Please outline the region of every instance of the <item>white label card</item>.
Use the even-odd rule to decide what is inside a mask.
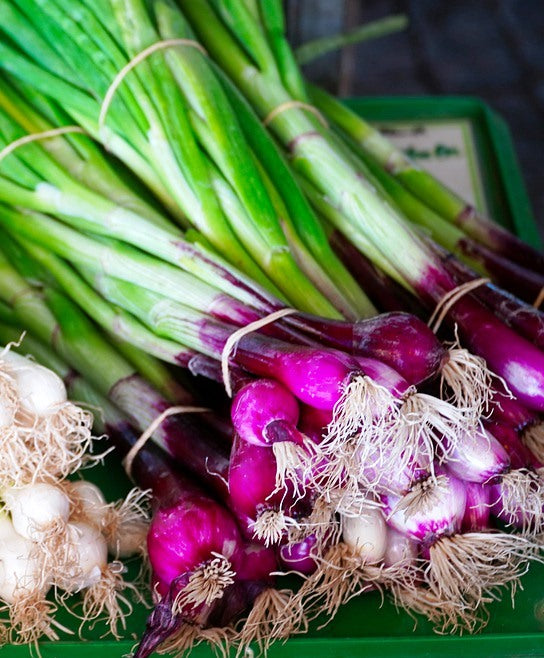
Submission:
[[[382,121],[374,123],[384,135],[419,165],[429,170],[435,177],[449,186],[452,190],[484,212],[488,210],[485,198],[485,193],[470,121],[460,119],[454,120],[430,122],[418,121],[386,122]]]

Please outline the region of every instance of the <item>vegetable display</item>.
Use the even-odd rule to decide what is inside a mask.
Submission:
[[[83,593],[84,618],[108,617],[114,635],[130,605],[120,563],[106,559],[144,553],[154,605],[134,655],[143,658],[157,649],[179,653],[199,642],[244,651],[253,641],[265,652],[272,641],[303,632],[319,614],[329,619],[352,597],[374,589],[387,593],[398,607],[427,617],[439,632],[473,632],[486,625],[489,603],[515,588],[533,561],[542,561],[541,538],[544,521],[544,393],[543,314],[531,305],[544,287],[543,256],[486,219],[399,152],[368,124],[304,79],[287,41],[280,0],[54,0],[0,0],[0,340],[10,344],[27,331],[23,346],[51,371],[7,349],[0,355],[0,431],[9,450],[0,452],[3,511],[0,532],[8,560],[19,551],[28,556],[29,593],[12,585],[20,579],[16,567],[0,588],[22,642],[57,637],[48,589]],[[150,493],[152,513],[146,544],[142,497],[133,493],[124,505],[108,505],[93,484],[65,479],[89,460],[91,416],[65,400],[69,395],[101,410],[96,426],[106,433],[128,476]],[[19,615],[33,596],[43,611],[39,627],[28,629]],[[66,540],[65,558],[39,570],[59,549],[59,531]],[[50,509],[32,502],[50,498]],[[295,571],[298,584],[283,578]]]

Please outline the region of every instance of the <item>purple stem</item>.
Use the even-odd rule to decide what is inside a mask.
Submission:
[[[379,309],[386,312],[393,311],[408,310],[417,315],[426,312],[413,296],[370,262],[343,234],[336,230],[329,237],[332,248],[355,279],[360,282],[365,292]]]
[[[476,289],[474,295],[508,325],[515,329],[522,335],[540,348],[544,348],[544,314],[530,304],[519,299],[512,294],[490,283]],[[443,261],[446,267],[459,283],[464,283],[479,278],[477,274],[467,266],[453,258],[446,257]],[[535,301],[536,294],[530,301]]]
[[[507,395],[502,382],[494,378],[493,385],[494,389],[493,402],[489,416],[490,421],[511,426],[519,433],[527,427],[540,422],[539,415],[522,405],[518,400]]]
[[[497,254],[469,239],[463,239],[458,242],[458,246],[467,257],[482,264],[496,284],[528,302],[532,303],[544,286],[544,276],[540,273],[527,269],[519,263],[515,263]]]
[[[540,273],[544,273],[544,256],[540,252],[495,223],[485,218],[468,204],[463,211],[459,214],[454,223],[476,240],[509,260]]]

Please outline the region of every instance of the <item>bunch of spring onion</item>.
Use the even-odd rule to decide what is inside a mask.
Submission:
[[[118,626],[133,607],[124,592],[135,588],[124,580],[124,565],[117,559],[134,553],[134,546],[126,543],[125,534],[126,522],[135,531],[139,529],[140,541],[147,528],[140,495],[135,491],[127,500],[108,504],[99,488],[83,479],[68,481],[67,477],[74,474],[89,461],[97,461],[86,450],[90,448],[92,415],[67,400],[67,392],[63,381],[50,369],[16,352],[13,343],[19,330],[15,328],[2,353],[1,368],[4,421],[2,431],[2,472],[0,497],[2,507],[0,560],[1,566],[0,595],[5,641],[18,644],[36,644],[40,638],[59,639],[58,631],[68,631],[54,618],[59,604],[73,612],[72,594],[81,592],[81,610],[76,613],[83,623],[107,616],[113,636],[119,637]],[[114,556],[114,561],[108,564],[108,553]],[[55,595],[46,598],[51,589]]]
[[[483,517],[462,533],[468,488],[451,471],[470,473],[474,486],[493,482],[493,513],[534,532],[541,528],[542,488],[538,463],[503,438],[506,448],[478,424],[491,399],[502,402],[501,383],[493,384],[479,361],[463,350],[447,352],[422,322],[403,313],[352,323],[347,320],[372,312],[356,283],[339,264],[309,203],[391,277],[426,304],[435,304],[457,284],[437,252],[418,236],[368,182],[362,160],[308,109],[306,89],[284,37],[280,3],[180,2],[183,14],[168,2],[113,1],[115,23],[103,23],[110,4],[65,0],[57,6],[3,1],[5,41],[0,45],[0,67],[19,80],[2,83],[2,134],[6,145],[26,132],[75,121],[127,164],[177,219],[202,231],[193,244],[122,183],[109,182],[98,151],[80,134],[27,145],[10,152],[0,164],[0,218],[4,227],[100,325],[163,359],[215,377],[230,335],[236,328],[290,304],[330,319],[298,313],[239,340],[230,361],[231,380],[237,379],[232,421],[238,435],[237,459],[261,459],[241,442],[267,450],[264,459],[275,458],[278,509],[251,520],[259,538],[269,542],[289,534],[288,558],[295,540],[311,549],[309,558],[326,557],[297,599],[318,601],[330,611],[368,580],[386,582],[401,605],[419,609],[443,625],[473,627],[486,599],[501,585],[515,583],[535,549],[530,539],[518,534],[473,531],[488,523]],[[464,342],[482,356],[519,399],[512,402],[518,414],[531,416],[532,437],[541,435],[538,416],[544,405],[544,356],[467,294],[448,310]],[[410,567],[394,577],[380,566],[374,576],[348,524],[366,509],[385,509],[405,544],[414,539],[421,548],[408,550]],[[446,380],[445,394],[458,403],[456,407],[415,388],[439,374]],[[239,92],[244,94],[290,155],[300,188],[277,148]],[[178,45],[141,60],[128,72],[130,58],[160,39],[179,39]],[[295,509],[309,498],[314,498],[305,531]],[[124,67],[127,74],[110,95],[111,83]],[[340,519],[344,542],[331,547]],[[231,81],[209,62],[213,57]],[[258,512],[244,501],[243,513]],[[218,249],[230,265],[212,252]]]
[[[50,157],[44,143],[28,144],[7,156],[7,160],[17,158],[19,174],[10,169],[9,179],[4,179],[4,199],[14,204],[25,196],[27,208],[24,215],[14,209],[2,208],[0,214],[6,228],[40,243],[85,269],[85,275],[95,278],[94,285],[101,293],[148,323],[162,323],[159,312],[173,313],[183,326],[169,327],[165,336],[190,348],[182,351],[169,341],[149,341],[138,331],[132,331],[130,340],[161,358],[186,365],[196,350],[218,359],[232,327],[216,322],[209,323],[209,338],[200,326],[206,320],[202,313],[238,326],[282,308],[282,301],[249,281],[201,247],[187,243],[175,228],[162,228],[154,215],[146,210],[145,203],[123,188],[116,195],[124,194],[128,206],[140,209],[138,214],[83,186],[69,175],[85,166],[91,180],[101,180],[108,166],[100,167],[97,152],[90,163],[74,152],[61,137],[55,150],[63,156]],[[438,370],[460,395],[465,415],[478,417],[482,399],[487,394],[485,373],[478,362],[473,362],[462,349],[447,353],[422,324],[406,315],[395,319],[406,330],[412,330],[419,343],[411,372],[415,384],[432,376]],[[291,327],[282,327],[279,323],[268,330],[279,337],[302,343],[329,342],[338,347],[351,348],[355,341],[362,343],[376,337],[376,345],[369,351],[380,358],[391,349],[391,341],[380,341],[381,323],[355,324],[297,315],[284,322]],[[408,395],[398,424],[412,427],[394,435],[396,446],[388,455],[391,464],[395,463],[401,444],[404,451],[406,441],[420,441],[413,430],[416,421],[424,416],[426,428],[422,433],[427,452],[432,452],[431,438],[436,436],[436,424],[455,444],[455,427],[464,424],[463,413],[428,396]],[[380,423],[398,423],[387,416],[393,399],[386,398],[379,413],[366,391],[373,383],[357,377],[352,391],[345,391],[345,398],[361,395],[367,400],[359,409],[352,407],[355,419],[339,420],[338,441],[351,430],[350,423],[362,425],[371,416],[378,416],[378,422],[368,424],[373,433]],[[76,232],[36,210],[57,214],[78,228],[91,229],[99,234],[126,240],[185,269],[179,270],[117,242],[101,240]],[[13,103],[6,103],[5,120],[6,139],[16,137],[22,129],[18,115],[13,110]],[[106,305],[97,311],[110,330],[116,319]],[[77,281],[64,282],[70,295],[81,298]],[[346,382],[349,372],[359,371],[359,365],[353,361],[339,376]],[[129,284],[128,293],[116,292],[117,278]],[[397,368],[405,367],[403,353],[391,356]],[[16,92],[6,83],[6,89],[14,97]],[[27,149],[32,152],[32,164],[25,153]],[[139,297],[134,308],[130,295]],[[142,284],[147,290],[145,299],[140,291]],[[474,395],[465,397],[467,387]],[[123,300],[112,299],[119,293]],[[92,273],[98,269],[99,279]],[[33,190],[27,189],[30,179]]]
[[[338,545],[338,521],[329,505],[324,505],[307,481],[303,481],[304,497],[298,496],[298,509],[288,509],[284,503],[293,491],[277,491],[275,453],[269,446],[289,442],[302,451],[309,450],[308,437],[314,436],[318,445],[322,428],[333,407],[323,396],[296,400],[287,387],[276,380],[247,381],[247,375],[234,378],[236,395],[232,411],[233,424],[239,439],[234,443],[229,474],[230,493],[237,518],[244,523],[248,538],[278,545],[287,534],[288,544],[282,549],[283,563],[300,571],[316,572],[294,599],[293,610],[307,609],[335,611],[340,603],[358,591],[370,587],[369,583],[390,586],[400,604],[422,609],[416,591],[420,583],[414,571],[417,564],[415,546],[405,538],[392,535],[399,545],[408,547],[393,553],[389,563],[384,562],[387,547],[385,521],[374,500],[351,500],[349,508],[343,510],[340,526],[344,541]],[[142,393],[126,366],[109,379],[103,375],[117,363],[112,354],[100,362],[97,357],[102,351],[87,337],[85,342],[93,357],[87,360],[95,366],[94,382],[118,404],[135,413],[148,413],[138,422],[141,428],[153,418],[142,404]],[[428,458],[417,465],[412,454],[397,481],[385,482],[383,473],[364,473],[365,481],[379,486],[383,496],[387,492],[408,493],[426,503],[430,498],[429,489],[447,495],[449,480],[434,471]],[[534,548],[531,542],[520,536],[491,533],[482,538],[482,551],[505,543],[503,555],[497,554],[493,570],[500,567],[502,583],[517,580]],[[15,299],[13,303],[20,322],[24,320],[48,341],[55,337],[56,323],[50,319],[46,330],[34,320],[43,317],[42,300],[11,272],[6,261],[0,281],[0,294],[8,301],[8,289],[24,290],[26,308]],[[84,291],[90,310],[107,305],[71,268],[52,255],[23,241],[26,248],[75,296]],[[67,303],[45,286],[46,299],[57,309],[57,322],[79,336],[85,335],[80,326],[66,319]],[[382,363],[359,357],[374,378],[389,376],[389,383],[400,389],[403,381]],[[436,592],[437,601],[424,612],[444,623],[447,610],[449,623],[454,624],[453,614]],[[118,320],[115,325],[103,324],[111,331],[123,321],[151,341],[153,336],[142,326],[121,311],[110,310]],[[479,612],[480,599],[464,591],[463,614]],[[457,515],[464,512],[466,498],[461,498],[445,525],[452,533],[459,522]],[[508,464],[500,451],[490,467],[502,474]],[[19,265],[30,269],[24,253],[13,249],[11,256],[17,255]],[[427,531],[423,522],[414,538],[428,542]],[[487,574],[488,582],[482,584],[483,592],[499,584]],[[247,467],[259,477],[250,488],[247,477]],[[317,466],[318,483],[323,471],[323,454],[318,452],[320,462]],[[223,478],[215,479],[218,473],[226,474],[223,466],[217,468],[213,482],[220,487]],[[206,460],[200,459],[200,473],[208,471]],[[461,604],[452,595],[451,607],[457,610]],[[329,359],[324,365],[334,364],[333,354],[324,350]],[[370,531],[377,532],[380,539],[367,539]],[[299,349],[294,352],[300,360],[307,351]],[[305,435],[296,429],[300,419]],[[207,366],[209,375],[214,371],[213,362]],[[308,502],[313,503],[315,514],[308,510]],[[349,530],[354,518],[358,520],[354,530]],[[95,315],[99,319],[107,316],[104,311]],[[210,446],[202,454],[210,458]],[[322,409],[316,408],[316,400],[323,405]],[[273,637],[278,630],[266,631]],[[5,249],[10,243],[9,239],[4,239]],[[488,479],[490,474],[484,471],[483,478]],[[376,553],[368,551],[376,545]],[[474,446],[469,440],[467,450]],[[192,459],[183,455],[183,461]],[[292,470],[287,475],[296,476]]]

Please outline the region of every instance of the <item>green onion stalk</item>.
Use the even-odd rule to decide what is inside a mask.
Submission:
[[[498,285],[531,303],[538,297],[544,283],[544,276],[508,259],[476,241],[454,224],[450,223],[416,196],[395,177],[388,172],[375,158],[350,139],[346,138],[347,144],[359,160],[356,164],[364,173],[366,179],[373,184],[385,201],[400,211],[402,215],[418,226],[437,243],[455,255],[482,276],[488,276]]]
[[[346,238],[358,233],[387,259],[399,278],[412,288],[425,303],[432,305],[439,303],[447,292],[456,289],[456,282],[433,251],[392,207],[385,203],[366,179],[336,135],[322,124],[309,109],[295,105],[292,101],[307,102],[307,97],[294,97],[291,81],[294,75],[277,82],[283,67],[290,70],[296,65],[294,58],[284,57],[273,76],[259,66],[258,58],[239,45],[241,38],[232,28],[233,23],[221,19],[228,10],[224,2],[219,14],[207,0],[178,0],[178,4],[208,52],[249,101],[260,118],[268,122],[270,130],[288,152],[293,167],[298,174],[308,179],[347,220]],[[467,346],[486,360],[490,368],[503,377],[519,399],[532,408],[544,409],[544,355],[485,310],[470,296],[466,295],[450,307],[447,315],[450,322],[458,325],[460,336]],[[523,370],[526,375],[525,383],[511,373]],[[177,32],[162,30],[165,37],[175,37]],[[254,29],[263,31],[258,22],[254,20]],[[509,345],[508,351],[491,346]],[[494,337],[492,344],[487,337],[490,331]],[[267,3],[259,3],[260,10]]]
[[[180,45],[151,55],[137,64],[119,84],[108,107],[103,103],[112,82],[129,61],[161,38],[146,9],[138,0],[113,1],[107,17],[116,16],[116,38],[96,8],[78,0],[67,0],[60,4],[31,2],[18,5],[3,0],[0,6],[6,13],[2,28],[11,38],[0,45],[0,65],[8,73],[42,93],[61,102],[65,111],[92,136],[100,141],[146,183],[174,216],[185,226],[192,223],[228,261],[261,283],[272,281],[295,305],[333,317],[340,317],[335,305],[352,318],[369,312],[371,307],[363,294],[337,259],[321,262],[317,253],[307,273],[316,279],[313,285],[296,262],[236,116],[199,45],[188,43],[186,34],[175,37],[186,40]],[[229,216],[233,208],[222,205],[213,182],[218,176],[234,190],[243,211]],[[334,272],[334,281],[343,280],[344,292],[331,284],[327,268]],[[335,298],[331,302],[319,291],[320,287]],[[301,242],[299,236],[293,232],[289,241]],[[25,54],[10,45],[12,39]],[[158,28],[162,19],[156,7]],[[329,248],[323,236],[323,249]]]
[[[80,267],[85,267],[100,275],[111,276],[130,282],[142,290],[142,295],[153,292],[183,308],[185,315],[195,318],[203,317],[228,324],[231,332],[284,307],[278,300],[270,307],[257,298],[261,305],[256,308],[232,298],[169,264],[151,257],[120,242],[96,238],[80,233],[48,216],[30,211],[23,213],[0,205],[0,224],[20,242],[26,240],[44,247],[39,259],[51,275],[63,261],[53,259],[53,253]],[[110,334],[119,335],[136,346],[169,363],[187,366],[194,355],[190,350],[181,350],[167,341],[157,343],[139,326],[135,326],[131,316],[120,313],[119,309],[108,306],[69,268],[64,267],[64,277],[75,277],[65,285],[67,291],[80,305],[84,305],[93,316]],[[285,326],[270,326],[277,337],[303,343],[313,342],[299,331]]]
[[[72,224],[83,230],[89,230],[126,241],[167,261],[186,269],[208,281],[220,281],[226,285],[233,276],[234,269],[216,257],[215,275],[213,257],[206,249],[185,239],[182,232],[125,188],[114,188],[115,192],[105,196],[86,184],[87,177],[92,182],[99,177],[108,177],[108,171],[102,172],[102,165],[108,166],[106,160],[96,152],[97,167],[90,167],[88,162],[70,152],[70,162],[66,163],[66,158],[54,157],[44,149],[48,143],[55,154],[66,150],[68,136],[54,138],[55,144],[48,140],[27,144],[8,155],[0,164],[0,196],[4,202],[52,214],[62,215],[63,220]],[[0,112],[0,122],[4,143],[8,144],[22,136],[21,129],[7,112]],[[78,181],[71,176],[71,171],[82,169],[85,171],[86,181]],[[264,279],[266,286],[276,289]],[[84,138],[88,144],[92,144],[91,140]],[[263,280],[262,274],[257,280]]]
[[[308,84],[307,89],[311,100],[342,133],[357,144],[363,152],[400,183],[424,204],[461,231],[499,255],[524,267],[542,273],[544,269],[544,259],[541,253],[485,217],[475,208],[438,180],[430,173],[416,164],[377,130],[361,117],[318,87]]]
[[[210,309],[217,305],[218,295],[213,299],[212,283],[246,304],[250,304],[265,313],[277,310],[280,300],[272,296],[247,277],[237,272],[213,253],[200,236],[192,234],[189,241],[160,215],[150,215],[150,210],[132,191],[114,188],[117,199],[106,198],[70,176],[70,171],[78,171],[82,166],[93,180],[105,177],[100,167],[94,169],[71,151],[64,137],[56,137],[54,146],[48,142],[28,144],[6,158],[6,163],[0,163],[10,173],[0,179],[0,195],[4,202],[56,215],[81,230],[90,231],[122,240],[175,265],[200,278],[200,282],[191,276],[173,275],[180,291],[193,292],[200,305]],[[8,113],[0,113],[7,142],[20,136],[17,125]],[[223,184],[221,193],[231,206],[240,206],[239,201],[227,184]],[[83,244],[79,251],[89,257],[97,251],[82,236]],[[131,269],[119,255],[112,260],[115,267],[126,267],[127,274]],[[45,149],[46,143],[54,153],[66,153],[62,163]],[[158,273],[155,267],[155,286],[162,280]],[[163,270],[173,272],[175,268],[163,266]],[[131,209],[140,210],[143,205],[143,215]],[[101,165],[98,152],[94,158]],[[242,321],[251,321],[246,315]],[[103,252],[104,263],[108,259]],[[124,205],[119,205],[120,196]],[[63,165],[68,165],[68,173]]]

